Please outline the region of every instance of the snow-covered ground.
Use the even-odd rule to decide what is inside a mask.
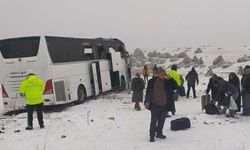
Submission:
[[[132,94],[127,91],[119,93],[110,93],[88,101],[86,103],[74,106],[69,106],[60,112],[48,112],[44,114],[45,128],[40,130],[35,113],[34,116],[34,130],[30,131],[25,130],[27,122],[26,113],[10,116],[1,116],[0,121],[0,130],[5,133],[0,133],[0,150],[11,150],[15,149],[22,150],[58,150],[56,149],[65,150],[130,150],[134,149],[153,150],[160,150],[164,149],[177,150],[246,150],[250,149],[250,117],[245,117],[237,114],[237,118],[227,118],[223,115],[207,115],[201,111],[200,95],[204,94],[209,77],[204,77],[208,67],[203,68],[197,68],[200,78],[200,83],[197,88],[198,98],[192,99],[180,98],[176,103],[177,114],[168,119],[167,117],[163,133],[168,137],[164,140],[156,139],[156,142],[152,143],[149,142],[149,134],[150,112],[143,108],[140,112],[133,109],[134,105],[131,101]],[[225,60],[234,61],[245,54],[249,55],[250,51],[245,48],[238,50],[230,50],[207,48],[198,56],[202,56],[206,65],[209,66],[214,58],[222,54]],[[182,131],[170,131],[170,121],[177,118],[186,116],[190,118],[192,124],[190,129]],[[237,67],[241,65],[244,67],[247,63],[236,63],[232,66],[226,69],[218,68],[212,71],[227,79],[228,72],[237,71]],[[190,69],[181,68],[180,71],[184,76]],[[193,51],[187,52],[192,58]]]

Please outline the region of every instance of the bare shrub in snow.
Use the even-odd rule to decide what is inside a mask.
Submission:
[[[233,65],[234,63],[233,62],[225,61],[220,65],[223,69],[226,68],[227,68]]]
[[[188,64],[192,63],[192,59],[188,56],[184,57],[184,58],[182,62],[182,63],[187,64]]]
[[[238,63],[243,62],[245,62],[250,61],[250,56],[246,56],[245,54],[245,56],[238,58],[237,61]]]
[[[174,62],[179,60],[178,59],[177,57],[171,57],[173,58],[169,58],[170,62]]]
[[[150,57],[159,57],[161,54],[155,51],[151,52],[149,52],[147,56]]]
[[[162,54],[161,53],[159,57],[162,58],[172,58],[173,57],[170,53],[166,52]]]
[[[184,58],[189,56],[184,52],[182,52],[178,54],[177,57],[180,58]]]
[[[197,48],[194,52],[195,54],[202,53],[202,49],[201,48]]]
[[[136,57],[145,58],[144,54],[142,50],[138,48],[137,47],[134,51],[134,57]]]
[[[219,56],[213,60],[212,65],[215,66],[220,66],[224,61],[223,57],[222,56],[221,54],[220,56]]]

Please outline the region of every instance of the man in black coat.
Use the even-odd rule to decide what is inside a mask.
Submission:
[[[219,80],[223,79],[215,74],[213,74],[211,78],[210,77],[209,82],[207,86],[206,92],[207,96],[211,90],[211,96],[213,101],[216,101],[216,97],[218,93],[218,87],[214,86],[214,85],[215,80]],[[221,94],[220,97],[219,102],[218,100],[218,105],[221,105],[222,101],[220,101],[220,100],[225,98],[225,95],[221,93],[219,94]]]
[[[248,116],[250,116],[250,66],[246,66],[244,69],[244,73],[242,77],[241,84],[242,88],[242,92],[243,108],[243,115]]]
[[[150,79],[147,87],[144,105],[145,105],[145,108],[149,109],[151,112],[150,132],[150,142],[154,142],[155,140],[155,135],[156,133],[156,138],[165,139],[166,137],[162,132],[164,126],[165,120],[166,110],[166,106],[168,102],[171,98],[171,94],[172,90],[170,86],[169,86],[165,77],[165,70],[160,67],[159,67],[157,71],[157,77]]]
[[[143,79],[141,78],[139,73],[137,73],[135,78],[132,79],[131,84],[131,88],[133,92],[132,98],[132,102],[136,102],[135,103],[134,109],[138,111],[142,110],[141,109],[140,104],[138,103],[143,102],[143,91],[145,87],[145,84]]]
[[[185,78],[186,78],[187,82],[188,89],[187,90],[187,98],[189,98],[190,91],[191,87],[193,91],[193,97],[196,98],[196,93],[195,88],[196,82],[198,86],[199,81],[197,72],[196,72],[195,68],[192,68],[191,71],[189,71]]]

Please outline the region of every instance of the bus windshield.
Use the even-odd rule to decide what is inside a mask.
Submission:
[[[4,58],[6,59],[15,58],[29,57],[36,56],[38,52],[39,47],[40,37],[36,36],[38,37],[29,37],[17,38],[2,40],[0,40],[0,50],[3,57]]]

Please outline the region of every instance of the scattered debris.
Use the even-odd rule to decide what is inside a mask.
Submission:
[[[115,120],[115,118],[114,117],[110,117],[107,119],[111,120]]]
[[[19,128],[18,130],[15,130],[14,133],[19,133],[20,132]]]
[[[66,138],[66,135],[62,135],[61,138]]]

